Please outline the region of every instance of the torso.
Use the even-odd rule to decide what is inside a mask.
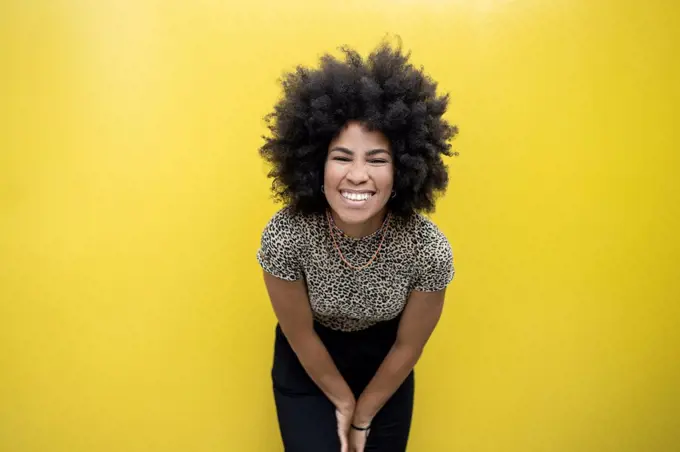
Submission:
[[[451,250],[445,237],[431,221],[422,215],[415,214],[407,218],[392,218],[380,229],[367,237],[355,238],[346,235],[333,224],[329,225],[324,215],[293,215],[284,208],[274,216],[268,225],[268,239],[273,247],[287,247],[287,253],[296,253],[295,262],[307,287],[310,305],[316,321],[329,328],[345,331],[355,331],[367,328],[379,322],[394,319],[402,312],[412,290],[438,290],[447,284],[453,276],[452,262],[449,268],[446,264],[452,260]],[[360,267],[370,260],[375,253],[384,234],[383,244],[375,260],[365,268],[358,270],[349,267],[341,258],[330,234],[331,229],[335,235],[335,240],[345,259],[354,266]],[[259,260],[266,269],[275,257]],[[441,262],[434,272],[426,273],[433,263]],[[290,274],[282,275],[285,279],[296,279]]]

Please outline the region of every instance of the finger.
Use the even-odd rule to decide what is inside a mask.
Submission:
[[[339,435],[341,447],[341,452],[349,452],[348,441],[347,437],[346,436],[343,432],[339,432]]]
[[[364,452],[367,440],[367,435],[362,435],[361,439],[357,444],[357,449],[356,447],[357,452]]]

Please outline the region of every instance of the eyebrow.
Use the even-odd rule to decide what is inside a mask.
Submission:
[[[385,149],[381,148],[378,148],[367,151],[366,154],[368,156],[373,156],[379,154],[384,153],[389,155],[389,152]],[[330,151],[332,152],[336,151],[351,155],[355,154],[354,153],[354,152],[344,147],[335,147]]]

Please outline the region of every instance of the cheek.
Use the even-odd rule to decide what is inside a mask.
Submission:
[[[337,186],[343,178],[344,174],[342,168],[335,164],[331,162],[326,164],[324,171],[324,184],[331,188],[337,188]]]
[[[375,180],[377,185],[379,186],[378,188],[388,193],[392,191],[393,184],[394,180],[392,167],[388,167],[390,168],[386,168],[378,174],[376,174]]]

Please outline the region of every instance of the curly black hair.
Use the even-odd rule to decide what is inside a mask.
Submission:
[[[395,172],[393,185],[396,195],[388,202],[388,207],[396,216],[406,216],[416,212],[434,212],[437,195],[444,192],[448,184],[447,168],[441,155],[452,156],[450,141],[458,132],[457,127],[448,123],[443,117],[449,102],[449,96],[436,94],[437,83],[409,62],[410,54],[402,51],[401,44],[394,47],[383,41],[364,61],[357,51],[346,47],[340,49],[344,55],[343,61],[326,53],[320,59],[320,67],[316,69],[299,66],[282,77],[283,96],[264,119],[272,136],[263,136],[265,143],[259,150],[261,156],[273,166],[267,177],[272,178],[272,190],[276,199],[283,201],[296,212],[307,213],[323,212],[328,205],[322,190],[324,165],[329,144],[349,121],[358,121],[370,130],[380,130],[388,139],[392,149]]]

